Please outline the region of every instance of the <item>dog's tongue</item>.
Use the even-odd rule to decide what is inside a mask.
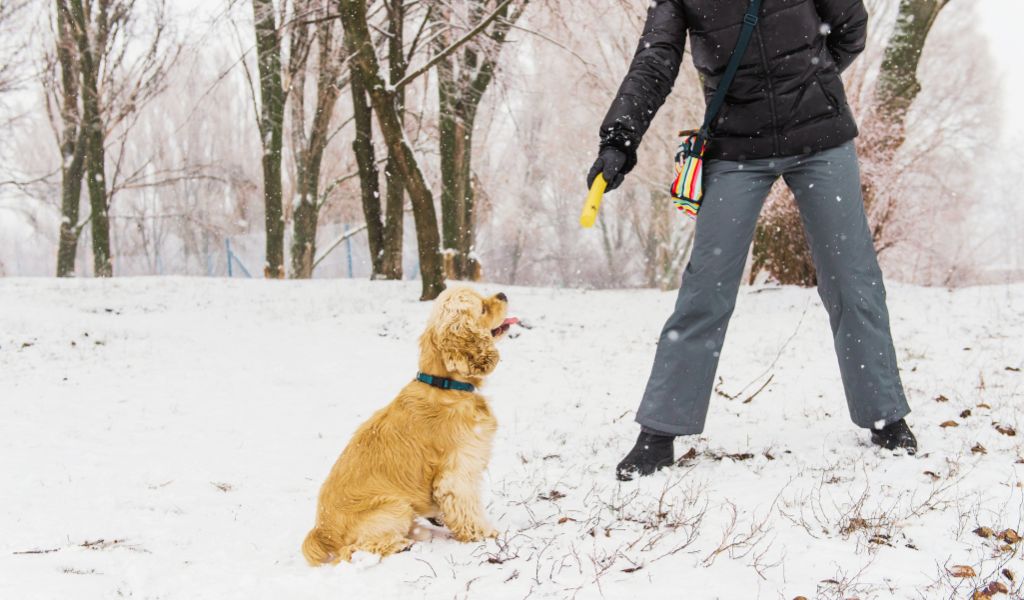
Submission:
[[[512,325],[517,324],[520,322],[518,318],[514,317],[510,317],[505,319],[499,326],[491,331],[492,336],[497,336],[502,334],[508,331]]]

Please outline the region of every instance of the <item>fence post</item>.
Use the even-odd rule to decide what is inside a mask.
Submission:
[[[227,275],[230,279],[233,275],[232,261],[232,253],[230,239],[225,237],[226,252],[227,260]]]
[[[345,244],[346,242],[347,266],[347,272],[348,278],[353,278],[353,269],[352,246],[351,237],[346,237]],[[343,234],[347,235],[350,230],[349,224],[347,222],[343,224]]]

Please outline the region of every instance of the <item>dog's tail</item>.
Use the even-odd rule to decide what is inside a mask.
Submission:
[[[318,527],[314,527],[307,535],[302,545],[302,552],[309,564],[313,566],[319,566],[326,563],[335,563],[341,560],[348,560],[350,556],[342,556],[342,554],[351,554],[347,552],[341,553],[336,541]]]

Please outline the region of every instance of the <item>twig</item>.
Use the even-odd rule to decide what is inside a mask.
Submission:
[[[313,263],[312,268],[315,269],[326,257],[328,255],[342,243],[346,240],[367,229],[368,224],[364,223],[358,227],[345,233],[332,243]]]
[[[48,549],[38,549],[19,551],[12,552],[13,555],[38,555],[51,553],[58,552],[62,548],[50,548]]]
[[[396,83],[389,84],[390,89],[395,90],[399,89],[426,72],[453,53],[459,48],[481,32],[496,19],[513,0],[505,0],[494,9],[495,10],[461,38],[435,56],[418,69],[408,74]]]
[[[744,400],[743,399],[742,404],[748,404],[762,391],[770,384],[774,377],[774,372],[756,391]]]

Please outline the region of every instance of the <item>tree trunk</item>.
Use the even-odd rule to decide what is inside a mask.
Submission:
[[[471,281],[479,281],[482,276],[482,268],[475,252],[476,230],[476,200],[471,168],[472,164],[472,143],[473,131],[471,127],[462,126],[457,134],[461,133],[461,149],[456,155],[458,169],[457,174],[459,180],[456,191],[461,195],[461,221],[457,249],[460,260],[457,264],[458,274],[461,279]]]
[[[82,177],[84,170],[85,139],[79,126],[79,90],[78,81],[79,73],[76,62],[75,39],[72,28],[72,18],[65,0],[56,0],[56,50],[61,73],[61,119],[63,128],[61,144],[62,165],[61,198],[61,220],[56,272],[57,277],[70,277],[74,275],[79,233],[79,222]]]
[[[422,284],[421,300],[433,300],[445,289],[440,248],[440,240],[432,193],[427,185],[414,155],[406,140],[401,118],[398,112],[394,92],[380,77],[380,65],[373,51],[366,16],[366,4],[364,0],[339,0],[339,12],[345,31],[346,45],[353,63],[369,94],[372,106],[389,151],[396,159],[397,170],[404,180],[411,199],[415,218]]]
[[[461,195],[458,190],[456,155],[460,150],[456,111],[458,91],[455,79],[453,61],[449,58],[439,62],[437,67],[439,112],[439,145],[441,180],[441,204],[442,238],[446,275],[452,278],[461,279],[457,264],[462,212],[460,208]],[[438,38],[438,52],[451,42],[449,36]]]
[[[95,99],[83,102],[86,119],[86,173],[91,213],[90,217],[95,277],[113,277],[112,257],[110,250],[110,231],[105,173],[105,140],[102,123],[96,112]],[[95,78],[83,77],[84,98],[98,95]],[[90,86],[93,90],[87,91]]]
[[[307,163],[299,169],[296,192],[298,196],[298,201],[294,208],[293,219],[293,235],[291,259],[292,263],[292,278],[299,279],[308,279],[312,277],[316,248],[316,232],[318,221],[317,203],[319,191],[318,174],[310,163],[314,159],[306,158]]]
[[[456,79],[453,60],[447,59],[438,63],[439,127],[439,149],[441,160],[442,195],[441,199],[444,253],[446,274],[451,278],[465,280],[476,280],[480,269],[472,255],[475,228],[471,174],[472,148],[472,131],[475,118],[475,109],[469,96]],[[446,44],[451,42],[446,39],[441,43]]]
[[[447,274],[452,278],[473,281],[479,280],[481,268],[474,254],[476,213],[471,171],[472,155],[472,117],[461,115],[458,107],[454,107],[454,116],[441,119],[442,204],[443,242]]]
[[[252,0],[254,16],[259,82],[261,102],[259,124],[263,152],[262,161],[264,192],[266,243],[266,260],[264,270],[265,277],[279,279],[285,277],[284,258],[284,217],[282,201],[282,170],[283,122],[285,98],[281,75],[281,42],[274,16],[274,6],[272,0]]]
[[[492,28],[485,33],[488,40],[486,45],[468,43],[458,52],[439,62],[437,67],[440,129],[439,148],[441,159],[443,244],[445,256],[446,273],[452,278],[475,281],[481,278],[482,269],[475,254],[476,221],[477,215],[472,175],[472,137],[479,105],[494,76],[501,50],[510,29],[523,13],[528,2],[523,1],[510,13],[511,5],[503,6]],[[487,0],[471,0],[471,22],[481,22],[488,11]],[[439,53],[452,42],[451,36],[440,36],[435,44]],[[434,19],[440,25],[444,27],[449,16],[442,10]]]
[[[60,232],[57,262],[57,277],[73,277],[75,273],[75,267],[80,229],[78,222],[80,215],[81,185],[84,173],[85,137],[77,133],[70,149],[71,155],[64,154],[68,166],[62,166],[61,196],[62,194]],[[65,145],[64,151],[69,150]]]
[[[379,176],[376,164],[372,135],[372,111],[361,79],[354,65],[350,63],[350,83],[353,105],[353,117],[355,125],[355,135],[352,145],[357,164],[360,182],[363,212],[367,226],[368,242],[371,260],[373,279],[383,278],[384,238],[379,187]]]
[[[906,115],[922,88],[916,74],[927,38],[940,11],[948,4],[948,0],[901,0],[895,29],[887,44],[876,88],[875,109],[878,118],[884,118],[889,125],[888,135],[882,140],[883,150],[894,153],[905,141]]]
[[[385,171],[386,195],[386,219],[384,231],[383,279],[401,280],[403,276],[402,255],[403,251],[405,187],[402,178],[399,174],[398,157],[389,150]],[[391,81],[399,81],[406,75],[407,67],[404,55],[403,40],[405,11],[404,0],[388,0],[386,7],[388,11],[388,50],[389,76]],[[405,105],[405,96],[404,89],[397,89],[394,94],[395,110],[404,127]]]
[[[815,269],[800,215],[791,191],[787,188],[776,185],[769,197],[768,204],[756,229],[753,244],[753,257],[750,275],[750,284],[759,272],[766,271],[780,284],[813,287],[817,282]]]
[[[318,52],[316,105],[308,139],[297,154],[297,189],[298,199],[293,216],[292,278],[311,278],[316,254],[316,236],[320,206],[319,181],[323,156],[328,142],[330,121],[341,90],[338,86],[342,60],[332,33],[333,21],[321,21],[317,26]],[[293,111],[299,111],[291,126],[304,128],[304,109],[303,95],[293,98]],[[304,85],[305,78],[297,75],[293,78],[300,82],[293,86],[293,93],[298,92],[297,85]]]
[[[74,21],[78,50],[82,90],[83,128],[86,181],[90,204],[90,218],[95,277],[109,277],[113,275],[112,259],[110,251],[110,233],[105,175],[105,132],[100,111],[100,101],[98,84],[99,72],[99,57],[94,54],[94,48],[106,48],[107,16],[104,7],[99,8],[95,24],[86,14],[81,0],[71,0],[71,14]]]
[[[871,121],[865,129],[868,135],[862,137],[860,147],[866,159],[880,165],[892,164],[896,154],[906,140],[906,118],[921,89],[917,73],[927,38],[939,13],[947,4],[949,0],[901,0],[894,30],[887,44],[875,90],[874,101],[868,116]],[[885,191],[877,186],[880,182],[866,178],[863,185],[864,203],[870,217],[873,240],[877,248],[883,246],[887,226],[897,210],[894,198],[884,199]]]

